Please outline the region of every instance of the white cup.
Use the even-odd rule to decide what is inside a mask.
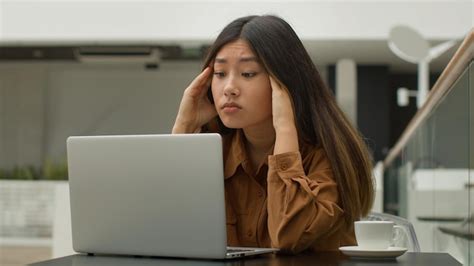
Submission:
[[[355,232],[357,243],[360,248],[375,250],[384,250],[389,248],[394,240],[396,230],[403,230],[403,228],[394,224],[393,222],[389,221],[355,221]]]

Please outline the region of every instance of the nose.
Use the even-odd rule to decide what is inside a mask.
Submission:
[[[235,78],[229,78],[227,83],[225,84],[224,91],[224,95],[228,97],[235,97],[240,95],[240,91],[234,79]]]

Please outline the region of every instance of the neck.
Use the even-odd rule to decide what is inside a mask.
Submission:
[[[272,121],[272,118],[271,118],[265,122],[260,124],[257,126],[253,126],[243,129],[244,134],[247,141],[247,146],[249,151],[253,154],[258,154],[267,153],[274,145],[276,136]]]

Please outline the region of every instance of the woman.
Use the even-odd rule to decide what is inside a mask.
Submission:
[[[228,245],[233,246],[275,247],[287,252],[296,253],[307,250],[335,250],[340,246],[356,244],[352,223],[369,212],[373,199],[372,166],[366,146],[358,132],[353,128],[335,102],[298,37],[289,24],[276,16],[250,16],[237,19],[225,27],[209,50],[202,73],[185,89],[172,133],[218,132],[223,136]]]

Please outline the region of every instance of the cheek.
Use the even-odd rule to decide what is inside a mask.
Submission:
[[[219,97],[220,91],[217,84],[215,83],[217,82],[212,81],[211,84],[211,90],[214,102],[216,102],[216,101]]]
[[[270,90],[270,93],[266,93],[264,97],[264,101],[262,103],[262,108],[264,108],[266,112],[271,114],[272,112],[272,95]]]
[[[264,85],[266,84],[261,84],[262,87],[258,88],[255,88],[254,93],[249,97],[251,100],[255,109],[254,110],[260,114],[264,116],[266,116],[272,113],[272,92],[271,87],[268,87]]]
[[[264,95],[265,103],[264,101],[265,108],[267,113],[272,114],[272,88],[270,87],[269,86],[265,92],[265,97]]]
[[[269,82],[262,82],[262,84],[261,86],[266,89],[264,89],[260,91],[260,97],[258,98],[262,99],[262,105],[264,105],[267,107],[272,105],[272,90],[271,86]]]

